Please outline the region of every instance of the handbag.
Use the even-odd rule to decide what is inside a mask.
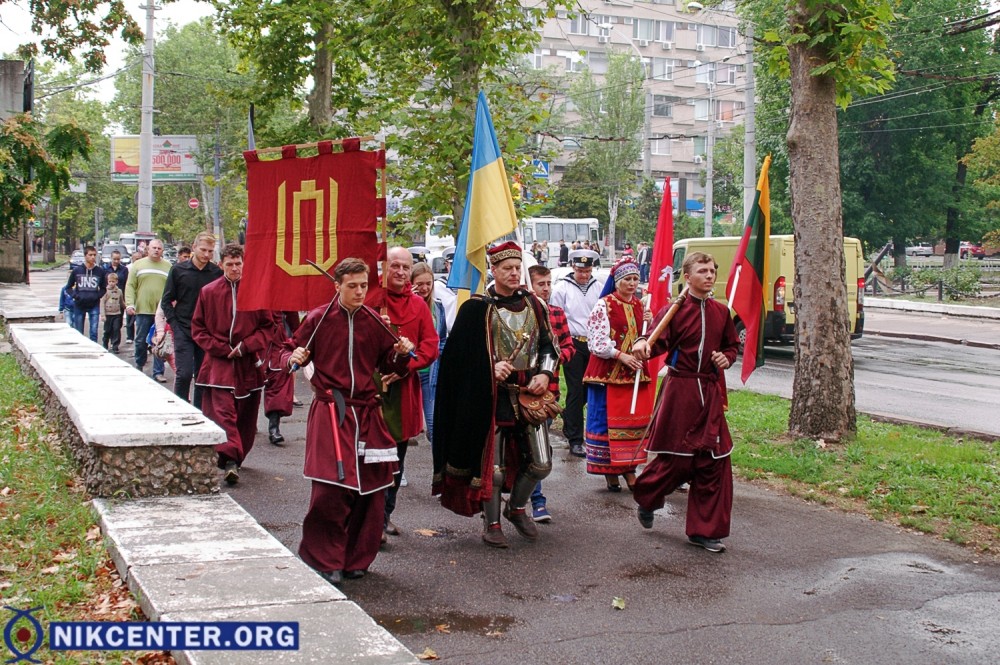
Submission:
[[[174,349],[172,332],[168,330],[157,344],[156,342],[152,347],[152,352],[155,357],[165,360],[174,354]]]
[[[540,425],[549,419],[561,413],[562,409],[556,401],[553,393],[547,390],[540,395],[534,395],[522,389],[518,394],[517,398],[522,417],[531,425]]]

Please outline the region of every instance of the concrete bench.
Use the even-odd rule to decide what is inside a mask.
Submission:
[[[9,323],[54,322],[61,319],[57,307],[47,306],[41,303],[28,284],[0,283],[0,318]]]
[[[189,651],[172,653],[178,663],[196,665],[221,663],[346,663],[380,665],[410,664],[419,662],[399,641],[286,549],[227,494],[204,497],[175,497],[119,502],[97,498],[94,502],[112,559],[150,621],[295,621],[299,622],[299,651]]]
[[[136,497],[196,494],[205,494],[218,491],[220,477],[216,467],[215,445],[225,441],[225,433],[198,410],[123,361],[63,323],[28,323],[7,325],[13,352],[26,372],[40,379],[49,415],[59,416],[61,431],[69,441],[88,491],[95,496],[106,497],[120,495]]]

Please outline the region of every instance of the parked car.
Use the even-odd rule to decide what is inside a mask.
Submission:
[[[985,253],[981,245],[979,245],[966,241],[962,241],[960,244],[959,255],[961,259],[974,258],[982,261],[985,257]]]
[[[120,252],[122,264],[127,265],[131,262],[131,256],[124,244],[106,243],[101,250],[101,256],[100,260],[102,264],[110,264],[111,260],[111,256],[114,251]]]
[[[84,251],[79,249],[74,251],[71,255],[70,260],[70,266],[72,267],[79,266],[84,264]]]
[[[925,242],[918,242],[905,248],[905,254],[908,256],[922,256],[926,257],[933,256],[934,252],[934,249],[932,244]]]

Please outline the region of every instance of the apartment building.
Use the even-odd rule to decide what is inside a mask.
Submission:
[[[598,77],[607,71],[608,50],[629,51],[642,59],[645,69],[646,126],[643,131],[643,154],[633,167],[637,174],[645,173],[662,184],[665,176],[686,180],[687,199],[704,200],[704,190],[697,184],[710,150],[710,142],[728,134],[734,125],[741,122],[745,109],[745,37],[737,31],[738,21],[731,0],[717,7],[705,9],[687,7],[690,0],[579,0],[577,12],[561,11],[540,28],[542,38],[533,55],[532,64],[537,69],[551,68],[566,73],[564,81],[587,68]],[[551,182],[557,181],[581,143],[572,133],[575,112],[564,90],[558,96],[565,100],[566,136],[542,138],[548,148],[557,140],[562,143],[560,156],[549,168]]]

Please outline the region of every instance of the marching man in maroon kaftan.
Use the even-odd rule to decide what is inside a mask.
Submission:
[[[315,395],[308,417],[304,476],[312,481],[312,493],[299,550],[300,558],[333,584],[363,576],[378,553],[383,528],[385,489],[392,485],[397,466],[397,450],[380,412],[374,373],[407,375],[408,353],[415,347],[403,336],[396,343],[375,312],[363,306],[369,283],[367,264],[360,259],[344,258],[334,270],[339,296],[328,306],[311,311],[293,336],[295,351],[282,354],[285,367],[312,363],[313,373],[310,379]]]
[[[409,360],[407,375],[383,375],[383,413],[389,430],[397,444],[399,472],[386,494],[384,529],[388,535],[399,535],[398,529],[391,520],[397,501],[397,496],[404,471],[405,459],[409,441],[424,430],[423,405],[418,371],[431,365],[439,356],[439,340],[429,308],[421,298],[412,292],[410,280],[413,263],[412,255],[404,247],[391,247],[387,253],[387,286],[378,299],[368,304],[377,309],[384,307],[390,325],[414,344],[416,357]]]
[[[662,399],[655,414],[647,451],[656,454],[636,481],[633,494],[638,506],[638,519],[644,528],[652,528],[654,511],[664,506],[664,497],[686,482],[690,482],[686,526],[686,532],[690,543],[717,553],[726,550],[720,539],[729,536],[733,489],[730,455],[733,445],[724,414],[725,397],[724,372],[737,357],[739,342],[728,308],[710,298],[718,269],[712,255],[694,251],[685,258],[682,269],[689,291],[664,333],[653,345],[652,355],[668,353],[668,376],[664,383]],[[644,340],[636,344],[635,355],[649,356],[650,350]],[[665,310],[658,313],[654,326],[665,316]]]
[[[192,340],[206,352],[195,383],[203,389],[202,408],[203,414],[226,431],[227,442],[216,446],[219,467],[224,469],[226,483],[235,484],[239,478],[238,470],[253,446],[256,433],[257,416],[264,379],[263,369],[264,355],[273,336],[271,319],[266,312],[236,312],[236,301],[243,268],[243,247],[231,243],[221,251],[223,276],[204,287],[200,293],[191,322]]]

